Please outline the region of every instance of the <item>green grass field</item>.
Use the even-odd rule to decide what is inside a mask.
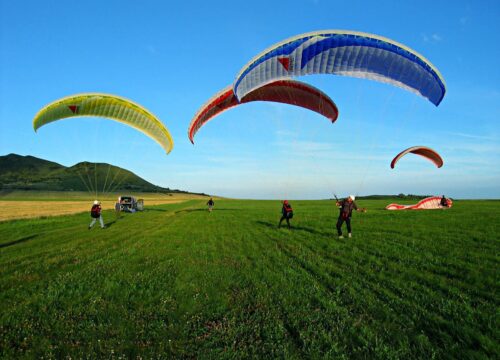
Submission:
[[[456,201],[450,210],[391,212],[383,210],[388,201],[360,201],[359,205],[369,208],[366,214],[353,214],[353,239],[338,240],[334,228],[337,212],[332,201],[292,201],[295,212],[292,230],[276,228],[280,215],[280,202],[219,200],[213,213],[205,212],[204,201],[193,200],[183,203],[151,207],[142,213],[128,214],[116,220],[112,211],[103,212],[108,229],[86,230],[90,217],[86,214],[31,220],[0,222],[0,355],[5,358],[45,358],[69,356],[79,358],[199,358],[204,359],[279,358],[454,359],[499,358],[499,293],[500,201]]]

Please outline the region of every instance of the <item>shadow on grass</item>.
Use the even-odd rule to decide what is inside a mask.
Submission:
[[[116,223],[117,220],[121,219],[122,218],[118,218],[118,219],[116,219],[107,223],[105,223],[106,228],[108,228],[112,226]]]
[[[170,210],[155,208],[148,208],[143,211],[147,212],[152,211],[164,212],[168,212]]]
[[[309,227],[302,226],[298,226],[294,225],[292,221],[290,222],[291,226],[291,230],[296,230],[310,232],[308,233],[319,235],[328,235],[328,234]],[[265,226],[272,229],[278,229],[278,225],[279,221],[278,220],[275,224],[273,223],[262,221],[256,221],[257,225]],[[285,221],[283,221],[281,225],[281,229],[282,228],[288,229],[287,225]]]
[[[0,248],[8,247],[14,245],[28,241],[38,236],[39,235],[35,234],[33,235],[27,236],[17,240],[2,244],[0,244]]]

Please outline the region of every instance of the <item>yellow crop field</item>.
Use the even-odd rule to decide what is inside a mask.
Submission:
[[[15,192],[0,197],[0,221],[63,215],[90,211],[94,198],[86,193],[47,192],[43,193],[23,192]],[[204,196],[189,194],[171,194],[142,193],[140,194],[133,194],[136,198],[144,199],[145,206],[147,206],[178,203],[193,199],[204,199]],[[108,194],[100,199],[103,210],[114,209],[114,205],[119,195],[115,194]]]

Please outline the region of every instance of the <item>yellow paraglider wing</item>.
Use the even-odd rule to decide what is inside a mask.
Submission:
[[[159,119],[145,108],[127,99],[113,95],[94,93],[87,93],[74,95],[57,100],[44,107],[38,112],[33,120],[33,126],[35,131],[46,124],[66,118],[77,117],[99,117],[108,118],[128,125],[142,132],[146,135],[150,137],[163,147],[168,155],[173,147],[173,140],[168,130]]]

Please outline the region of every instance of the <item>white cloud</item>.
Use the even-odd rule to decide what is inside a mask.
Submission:
[[[453,152],[458,152],[465,153],[465,152],[484,155],[483,154],[500,155],[500,144],[496,144],[480,142],[474,143],[476,142],[466,143],[463,142],[459,143],[442,144],[442,151]]]
[[[300,135],[298,134],[300,133],[287,130],[277,130],[275,133],[276,137],[296,138]]]
[[[460,133],[454,132],[449,132],[448,134],[450,135],[467,138],[481,140],[486,140],[497,141],[498,139],[498,137],[494,136],[489,136],[473,134]]]
[[[442,41],[443,40],[442,36],[436,33],[434,33],[430,35],[428,35],[424,33],[422,33],[421,36],[422,36],[422,40],[427,43],[435,44]]]
[[[431,37],[435,42],[438,42],[442,40],[442,37],[440,35],[436,34],[432,34]]]
[[[308,153],[322,151],[329,151],[333,149],[333,145],[329,143],[322,142],[308,141],[298,141],[297,140],[290,142],[292,143],[287,145],[292,147],[295,151],[298,151],[304,153]]]

